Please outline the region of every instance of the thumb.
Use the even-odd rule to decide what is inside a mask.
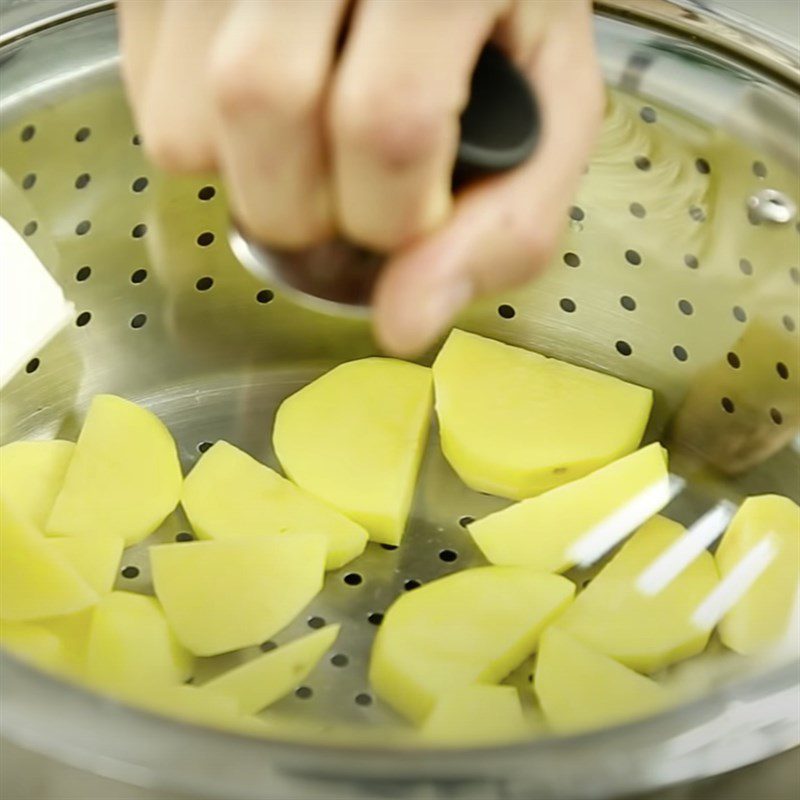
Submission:
[[[558,231],[558,221],[535,226],[530,223],[531,217],[497,192],[474,190],[460,199],[454,215],[445,227],[397,255],[387,264],[379,280],[373,301],[376,336],[384,349],[398,356],[414,356],[436,339],[459,311],[480,295],[522,283],[532,276],[549,255],[550,242],[538,233]]]

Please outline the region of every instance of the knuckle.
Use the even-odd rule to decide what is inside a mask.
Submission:
[[[236,119],[254,114],[267,114],[275,118],[291,121],[304,119],[310,116],[321,101],[324,81],[301,63],[272,65],[264,62],[262,55],[239,53],[234,56],[219,60],[213,65],[211,80],[214,101],[224,117]]]
[[[402,245],[404,238],[400,232],[387,228],[386,224],[379,224],[374,221],[349,214],[342,214],[338,221],[339,227],[346,239],[366,248],[380,252],[390,251]]]
[[[209,144],[198,141],[192,141],[191,137],[182,135],[179,127],[170,127],[160,126],[156,129],[148,131],[145,126],[144,139],[144,147],[149,157],[159,168],[171,172],[184,173],[202,171],[213,168],[214,164],[213,148]]]
[[[551,230],[542,230],[533,217],[522,219],[513,211],[500,219],[496,227],[490,229],[475,250],[478,258],[470,269],[478,294],[488,294],[504,289],[510,289],[526,284],[543,270],[557,245],[558,233]]]
[[[426,100],[422,93],[394,90],[383,87],[369,87],[358,92],[341,92],[334,98],[333,134],[344,146],[365,150],[389,168],[401,170],[417,162],[436,150],[448,133],[448,116],[446,111],[437,104]]]
[[[298,215],[276,218],[262,213],[246,205],[237,211],[236,218],[238,224],[246,235],[256,241],[265,242],[278,249],[296,250],[318,244],[330,231],[323,221],[306,220],[302,215]]]
[[[523,224],[517,225],[514,234],[519,251],[527,263],[528,269],[534,272],[538,271],[552,256],[555,251],[558,240],[557,232],[549,225],[540,226],[532,219]]]

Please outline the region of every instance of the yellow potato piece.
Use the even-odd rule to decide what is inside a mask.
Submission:
[[[21,658],[28,660],[45,669],[74,677],[82,676],[85,668],[86,650],[93,608],[77,613],[29,622],[0,621],[0,644]]]
[[[28,661],[42,668],[49,670],[57,670],[63,665],[65,656],[63,643],[57,635],[39,623],[0,621],[0,644],[22,660]]]
[[[744,573],[730,579],[740,586],[753,574],[743,559],[754,553],[754,548],[769,548],[772,558],[767,566],[726,614],[719,625],[719,635],[725,645],[734,651],[744,654],[752,654],[777,642],[787,633],[795,607],[800,581],[800,508],[788,498],[774,495],[763,495],[746,499],[732,521],[716,552],[716,559],[723,582],[742,562]]]
[[[28,519],[38,529],[43,530],[56,497],[60,490],[75,446],[72,442],[61,440],[45,441],[17,441],[0,447],[0,484],[5,495],[12,499],[17,512]]]
[[[618,379],[459,330],[453,330],[433,364],[437,411],[443,452],[464,483],[476,490],[518,500],[530,497],[583,476],[633,451],[638,446],[648,420],[652,402],[652,391]]]
[[[94,609],[90,608],[83,611],[72,614],[41,620],[40,624],[61,640],[63,657],[62,662],[63,671],[75,677],[81,677],[85,674],[88,645],[93,617]]]
[[[289,536],[264,534],[237,539],[157,545],[149,548],[154,588],[176,636],[195,655],[208,656],[260,644],[288,624],[322,588],[326,553],[326,538],[317,534],[300,534]]]
[[[594,651],[557,627],[550,627],[542,635],[537,656],[534,689],[549,724],[555,731],[568,732],[610,725],[659,711],[667,704],[667,693],[659,684],[604,655]]]
[[[229,727],[235,725],[241,717],[235,699],[219,694],[211,694],[189,685],[175,685],[177,686],[155,687],[146,693],[142,693],[129,699],[135,704],[161,715],[207,725]]]
[[[222,539],[263,533],[270,534],[322,533],[327,539],[327,569],[334,569],[342,566],[363,552],[369,537],[362,527],[240,450],[224,441],[217,441],[199,460],[185,480],[182,497],[182,504],[197,535],[207,539]]]
[[[484,744],[521,738],[531,733],[531,728],[525,722],[517,689],[511,686],[473,685],[458,687],[441,695],[421,728],[421,735],[431,743],[447,745]]]
[[[676,661],[695,655],[704,649],[710,634],[710,627],[696,625],[692,619],[694,612],[717,585],[718,575],[713,556],[705,550],[662,590],[653,595],[647,595],[637,585],[637,580],[648,567],[686,533],[682,525],[662,517],[655,517],[639,529],[580,595],[559,621],[559,628],[582,641],[593,649],[641,672],[652,672]]]
[[[140,541],[153,532],[176,506],[180,497],[182,477],[175,444],[168,430],[154,414],[124,399],[110,395],[96,395],[92,402],[66,473],[63,486],[56,499],[47,524],[47,534],[62,536],[119,536],[129,545]]]
[[[436,580],[400,597],[387,611],[373,646],[370,667],[370,680],[377,693],[400,713],[419,723],[428,715],[441,695],[453,689],[478,683],[491,684],[500,682],[535,649],[540,631],[567,607],[574,594],[574,585],[563,577],[539,573],[526,568],[491,566],[462,571]]]
[[[93,686],[127,696],[146,696],[156,688],[181,684],[192,675],[193,659],[177,641],[156,598],[151,596],[119,591],[115,591],[102,598],[94,610],[88,644],[86,678]]]
[[[0,618],[5,620],[24,621],[71,613],[88,607],[97,602],[98,596],[63,555],[49,547],[49,542],[25,517],[18,515],[4,495],[0,499]]]
[[[667,452],[655,443],[622,458],[584,477],[494,513],[468,526],[473,539],[489,561],[496,564],[521,565],[545,571],[561,572],[574,566],[580,560],[572,548],[605,522],[618,518],[618,525],[630,532],[666,505],[670,499],[667,466]]]
[[[261,655],[226,672],[203,684],[201,691],[225,696],[235,703],[238,711],[244,714],[252,714],[265,708],[293,690],[312,670],[334,642],[339,632],[340,625],[330,625]]]
[[[273,440],[276,453],[287,475],[302,488],[325,501],[353,520],[364,526],[373,540],[397,545],[402,537],[413,498],[415,483],[429,429],[432,394],[430,369],[406,362],[384,358],[369,358],[340,365],[285,400],[276,414]]]
[[[92,588],[100,595],[106,594],[112,590],[118,571],[123,549],[123,541],[120,537],[68,537],[47,539],[47,543],[50,548],[64,556],[67,560]]]

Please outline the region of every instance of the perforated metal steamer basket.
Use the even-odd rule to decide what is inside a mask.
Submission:
[[[536,285],[475,307],[459,321],[460,326],[653,387],[657,402],[648,438],[669,438],[675,471],[687,482],[665,513],[688,525],[719,501],[767,491],[800,497],[798,422],[800,255],[794,204],[798,198],[798,71],[784,50],[690,3],[599,3],[596,29],[611,96],[604,132],[586,174],[558,257]],[[53,16],[59,3],[28,3],[7,13],[0,55],[3,214],[35,250],[75,305],[75,321],[38,353],[2,392],[1,440],[75,435],[90,397],[101,391],[124,395],[154,409],[175,433],[186,469],[207,443],[223,437],[274,464],[269,442],[272,413],[281,399],[333,364],[375,352],[366,323],[330,318],[297,306],[244,271],[228,250],[226,197],[214,177],[174,180],[156,172],[145,159],[119,84],[114,12],[104,1]],[[325,660],[309,678],[306,691],[282,701],[276,710],[309,736],[253,739],[171,721],[89,694],[2,656],[2,729],[7,741],[92,772],[143,786],[224,798],[600,798],[712,775],[785,751],[800,740],[797,651],[767,662],[727,659],[715,648],[684,668],[696,684],[696,700],[656,717],[597,733],[472,750],[422,750],[395,740],[393,719],[372,696],[365,677],[369,648],[381,612],[408,586],[481,562],[459,521],[498,508],[498,500],[471,492],[458,482],[439,454],[433,433],[405,543],[393,552],[372,544],[361,558],[330,576],[307,617],[343,622],[336,662]],[[149,591],[146,551],[128,551],[124,566],[119,588]],[[188,523],[176,513],[154,539],[172,540]],[[279,642],[298,636],[310,621],[303,617],[276,637]]]

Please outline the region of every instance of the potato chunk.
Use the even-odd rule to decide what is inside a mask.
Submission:
[[[555,627],[550,627],[542,635],[537,657],[534,688],[540,704],[551,727],[561,733],[610,725],[655,712],[663,708],[667,701],[667,693],[659,684],[604,655],[592,650],[568,634]]]
[[[242,714],[250,714],[258,712],[290,692],[309,674],[336,639],[339,631],[339,625],[330,625],[321,629],[267,652],[212,679],[201,686],[201,691],[224,696],[233,700]]]
[[[738,577],[734,574],[732,579],[741,587],[753,574],[743,561],[758,548],[770,548],[769,564],[727,613],[719,625],[719,635],[726,646],[742,654],[752,654],[777,642],[787,633],[795,607],[800,580],[800,508],[788,498],[774,495],[763,495],[746,499],[732,521],[715,554],[721,577],[724,581],[742,563],[745,571]]]
[[[360,526],[247,454],[224,441],[218,441],[202,456],[185,480],[182,499],[183,506],[195,531],[201,538],[220,539],[264,533],[271,534],[320,533],[327,538],[327,569],[339,568],[363,552],[368,539],[366,531]]]
[[[119,536],[129,545],[138,542],[153,532],[176,506],[180,497],[182,477],[175,444],[169,431],[155,415],[131,402],[112,395],[96,395],[92,402],[66,473],[62,488],[55,500],[47,525],[47,534],[63,536]]]
[[[35,622],[22,622],[0,621],[0,644],[21,659],[47,670],[57,670],[63,665],[65,657],[63,643],[59,637],[45,626]]]
[[[75,677],[84,677],[86,670],[86,664],[88,645],[95,608],[91,607],[85,610],[72,614],[41,620],[40,624],[53,634],[58,637],[61,642],[63,655],[62,662],[63,671]]]
[[[525,722],[517,689],[511,686],[473,685],[456,688],[441,695],[421,728],[421,735],[431,743],[457,745],[498,743],[523,737],[532,730]]]
[[[112,590],[118,571],[123,549],[123,541],[120,537],[107,536],[102,537],[65,537],[48,539],[47,543],[55,551],[61,553],[90,586],[100,595],[107,594]]]
[[[463,481],[475,490],[519,500],[530,497],[583,476],[633,451],[638,446],[648,420],[652,402],[652,391],[615,378],[459,330],[453,330],[433,365],[437,409],[443,453]]]
[[[322,588],[326,553],[326,538],[317,534],[299,534],[291,536],[265,534],[235,539],[157,545],[149,548],[155,592],[178,639],[195,655],[208,656],[260,644],[288,624]]]
[[[17,621],[32,620],[72,613],[88,607],[97,602],[98,596],[63,554],[50,547],[50,543],[32,524],[27,518],[19,516],[4,495],[0,499],[0,619]]]
[[[240,722],[244,722],[244,718],[239,713],[235,700],[224,695],[208,693],[189,685],[155,686],[152,690],[127,699],[135,704],[160,715],[184,720],[192,723],[225,728],[238,727]]]
[[[584,477],[535,497],[524,500],[469,525],[471,535],[488,560],[494,563],[526,566],[545,571],[561,572],[575,565],[579,560],[573,548],[580,540],[598,529],[601,525],[615,522],[615,527],[630,532],[664,507],[670,499],[665,450],[655,443],[622,458]]]
[[[353,520],[364,526],[373,540],[395,545],[400,542],[412,502],[415,484],[429,428],[432,394],[430,369],[388,358],[368,358],[342,364],[311,383],[284,401],[277,412],[273,440],[276,453],[287,475],[302,488],[322,499]]]
[[[61,440],[39,441],[13,442],[0,447],[0,482],[7,497],[12,498],[17,512],[28,519],[39,530],[43,531],[56,497],[60,490],[75,446],[73,442]]]
[[[718,584],[718,575],[713,556],[705,550],[670,582],[656,594],[649,594],[639,585],[640,575],[687,533],[681,525],[663,517],[655,517],[640,528],[594,579],[559,620],[559,628],[596,650],[638,671],[650,672],[703,651],[710,635],[710,627],[697,625],[693,620],[694,612]]]
[[[125,695],[145,695],[159,687],[179,685],[191,676],[193,660],[172,633],[160,605],[155,597],[120,591],[115,591],[103,597],[95,608],[89,636],[86,677],[93,686]]]
[[[574,585],[563,577],[538,573],[527,568],[490,566],[467,570],[438,579],[400,597],[388,610],[375,640],[370,663],[370,679],[378,694],[399,712],[419,723],[430,713],[439,697],[449,690],[477,683],[497,684],[534,651],[541,630],[566,608],[574,594]]]

